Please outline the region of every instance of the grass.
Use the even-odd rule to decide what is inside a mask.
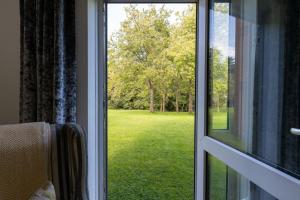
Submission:
[[[207,186],[208,186],[208,193],[209,199],[214,200],[226,200],[227,198],[226,185],[227,187],[227,166],[221,161],[211,156],[208,156],[208,167],[209,165],[208,172],[208,179],[210,180]]]
[[[213,122],[213,127],[211,128],[216,129],[227,129],[228,126],[227,121],[227,113],[225,112],[213,112],[212,117],[213,115],[212,124]]]
[[[131,200],[151,200],[155,199],[160,200],[193,200],[194,191],[194,115],[186,113],[150,113],[146,111],[109,110],[108,115],[108,196],[110,200],[118,200],[122,199]],[[216,182],[217,177],[212,179]]]

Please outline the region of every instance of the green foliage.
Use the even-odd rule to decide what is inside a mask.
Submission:
[[[120,29],[109,42],[109,61],[108,65],[109,71],[109,85],[108,89],[110,104],[110,106],[114,108],[137,109],[144,109],[149,99],[150,92],[155,90],[159,91],[161,88],[160,82],[167,81],[167,76],[162,77],[161,72],[164,76],[167,72],[167,62],[163,57],[162,52],[169,47],[170,25],[168,19],[171,12],[163,8],[157,10],[154,6],[150,6],[149,9],[140,10],[132,5],[126,8],[127,17],[125,21],[123,21]],[[144,93],[147,89],[149,93]],[[154,95],[152,100],[154,104]]]
[[[171,36],[171,43],[168,49],[168,57],[171,62],[172,70],[171,83],[172,91],[175,96],[180,103],[187,106],[189,111],[193,110],[193,105],[189,105],[194,102],[195,80],[195,57],[196,47],[195,49],[196,41],[196,6],[190,6],[187,10],[182,13],[177,13],[178,17],[178,22],[174,25],[173,30]],[[191,99],[190,103],[188,98],[182,99],[182,95]]]
[[[222,111],[219,109],[224,108],[228,107],[227,106],[228,96],[228,68],[229,62],[227,58],[223,56],[219,50],[215,49],[210,49],[212,60],[210,61],[211,63],[210,73],[211,75],[210,79],[212,82],[212,107],[216,108],[218,112]]]
[[[172,12],[162,7],[158,9],[154,6],[150,6],[146,9],[141,10],[132,5],[125,8],[127,16],[121,25],[120,30],[113,34],[108,43],[108,93],[109,107],[116,109],[149,109],[152,113],[154,110],[167,111],[187,111],[192,112],[194,109],[195,85],[196,35],[196,5],[191,5],[187,9],[181,13],[176,13],[177,18],[176,23],[170,23],[170,17]],[[218,107],[225,105],[227,97],[227,74],[226,67],[220,53],[216,52],[214,55],[214,85],[214,104]]]

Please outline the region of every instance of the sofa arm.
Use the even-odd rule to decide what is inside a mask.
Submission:
[[[62,200],[88,200],[87,177],[87,153],[86,136],[85,132],[79,125],[75,124],[65,124],[63,125],[51,125],[52,140],[51,144],[51,167],[52,181],[54,185],[57,197],[57,199]]]

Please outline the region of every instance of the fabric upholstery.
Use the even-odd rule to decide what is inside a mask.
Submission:
[[[20,0],[21,32],[21,51],[20,88],[20,123],[42,121],[52,123],[76,122],[76,85],[77,81],[76,77],[75,40],[75,0]]]
[[[49,149],[50,133],[50,126],[45,123],[31,123],[27,124],[9,125],[0,126],[0,200],[25,200],[30,198],[34,191],[47,181],[49,177],[48,168],[49,164],[49,155],[47,149]]]
[[[47,181],[51,181],[54,186],[57,200],[88,200],[87,177],[87,159],[86,136],[84,131],[80,126],[75,124],[55,125],[50,125],[46,123],[29,123],[24,124],[0,126],[0,200],[26,200],[30,198],[35,191],[39,188]]]
[[[47,183],[36,191],[29,200],[56,200],[56,197],[54,187],[52,183],[51,182],[47,182]]]

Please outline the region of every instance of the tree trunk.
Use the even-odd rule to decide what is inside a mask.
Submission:
[[[163,108],[162,98],[161,100],[160,98],[160,112],[162,112]]]
[[[150,100],[149,105],[149,110],[150,112],[154,112],[154,89],[152,84],[151,81],[148,81],[149,89],[150,97],[149,102]]]
[[[188,102],[188,112],[191,113],[193,112],[193,98],[191,93],[189,93]]]
[[[217,112],[220,112],[220,104],[219,95],[217,95]]]
[[[167,95],[163,94],[162,99],[162,112],[165,112],[165,108],[166,96]]]
[[[179,112],[179,93],[180,92],[176,91],[176,112]]]

